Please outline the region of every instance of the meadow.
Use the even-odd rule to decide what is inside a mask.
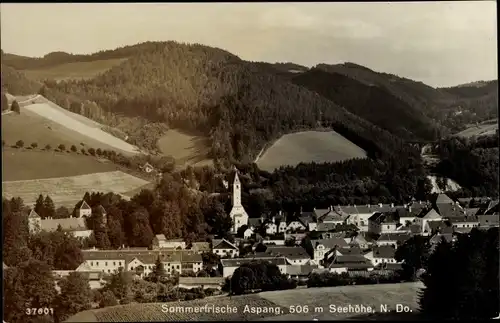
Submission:
[[[187,165],[196,166],[200,166],[211,165],[211,161],[209,158],[210,144],[208,139],[200,135],[191,135],[174,129],[170,129],[158,140],[157,145],[162,154],[166,156],[171,156],[175,159],[177,167],[182,168],[186,167]]]
[[[114,66],[119,65],[127,59],[125,58],[116,59],[99,60],[88,62],[78,62],[62,64],[41,69],[23,70],[21,71],[29,78],[35,80],[39,80],[52,79],[57,81],[64,80],[72,80],[89,79],[107,71]]]
[[[17,197],[21,197],[26,204],[34,203],[39,194],[49,195],[56,205],[72,205],[82,198],[85,192],[89,191],[123,193],[143,186],[150,183],[144,180],[120,171],[110,171],[83,175],[52,178],[23,180],[15,181],[6,181],[2,182],[3,196],[7,198]]]
[[[498,129],[498,119],[493,119],[495,120],[490,120],[483,122],[480,124],[476,126],[477,125],[471,125],[466,129],[456,134],[456,136],[464,137],[468,138],[476,136],[490,135],[494,135],[495,133]]]
[[[267,149],[257,161],[257,165],[264,170],[271,171],[283,165],[287,165],[294,166],[302,162],[306,163],[309,162],[335,162],[355,158],[366,158],[366,152],[362,149],[334,131],[304,131],[285,135],[280,138],[272,145]]]
[[[420,283],[404,283],[402,284],[393,284],[313,288],[304,288],[282,291],[265,292],[257,294],[228,297],[217,297],[200,300],[181,302],[122,305],[81,312],[68,319],[66,322],[115,322],[132,321],[136,322],[193,321],[203,320],[210,321],[231,321],[285,320],[338,319],[353,318],[361,313],[353,313],[343,314],[329,313],[329,304],[340,306],[351,304],[356,305],[373,306],[380,313],[380,305],[386,305],[392,315],[398,303],[407,306],[414,312],[418,311],[417,298],[417,291],[424,286]],[[162,306],[169,308],[175,307],[186,308],[197,306],[205,306],[205,304],[212,305],[216,307],[237,307],[237,313],[231,314],[196,313],[166,313],[162,312]],[[270,308],[278,310],[278,314],[272,313],[261,314],[253,313],[243,313],[246,305],[252,308]],[[306,304],[310,312],[301,314],[289,314],[290,306],[305,306]],[[312,313],[317,306],[324,309],[322,313]]]

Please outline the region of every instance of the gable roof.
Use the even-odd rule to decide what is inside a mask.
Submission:
[[[427,224],[430,230],[433,231],[439,231],[446,227],[449,227],[449,225],[445,222],[441,220],[442,221],[431,221],[427,222]]]
[[[61,226],[63,231],[81,231],[88,230],[85,219],[81,218],[71,217],[73,218],[51,219],[41,219],[41,230],[44,230],[48,232],[56,231],[59,225]]]
[[[161,241],[166,242],[166,238],[164,234],[158,234],[154,237],[159,241]]]
[[[438,194],[438,195],[435,202],[437,205],[442,204],[453,204],[455,203],[448,195],[444,194]]]
[[[378,224],[392,224],[399,223],[399,217],[397,212],[386,212],[380,213],[382,212],[378,212],[374,214],[367,220],[374,222]]]
[[[470,217],[465,216],[461,216],[459,217],[451,217],[449,218],[449,222],[453,224],[454,223],[477,223],[479,222],[478,217],[474,216],[468,216]]]
[[[338,248],[337,251],[340,255],[344,256],[349,255],[362,255],[362,249],[358,247],[346,247],[344,248]]]
[[[387,246],[377,246],[373,248],[373,256],[374,258],[378,258],[393,259],[395,256],[396,249],[394,247],[385,245]]]
[[[419,213],[418,217],[424,219],[428,220],[437,219],[441,219],[441,215],[433,208],[429,210],[428,211],[424,210],[420,213]]]
[[[310,258],[305,249],[301,247],[297,247],[277,246],[267,246],[266,253],[272,255],[278,256],[282,256],[293,259],[306,258]]]
[[[313,272],[313,270],[318,268],[318,266],[308,265],[290,265],[286,267],[286,272],[288,275],[307,276],[312,272]]]
[[[31,208],[30,214],[29,212],[28,218],[40,218],[40,216],[35,212],[34,207],[32,210]]]
[[[453,217],[457,217],[462,216],[466,213],[465,212],[459,205],[451,204],[442,204],[437,206],[439,213],[442,217],[448,217],[446,218]]]
[[[223,239],[217,242],[214,241],[213,248],[211,249],[234,249],[238,250],[238,247],[237,247],[233,244],[225,239]]]
[[[88,203],[84,200],[82,200],[80,205],[79,208],[80,210],[85,209],[91,210],[91,208]]]
[[[321,232],[327,232],[331,230],[335,230],[337,226],[337,224],[335,223],[319,223],[316,228],[316,231]]]
[[[479,208],[465,208],[464,211],[465,211],[465,215],[468,216],[475,216],[478,212],[481,209]]]

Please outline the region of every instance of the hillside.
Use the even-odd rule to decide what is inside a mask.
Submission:
[[[419,102],[416,98],[425,98],[424,92],[433,92],[430,90],[417,88],[420,93],[411,96],[406,94],[411,92],[402,87],[409,87],[403,82],[403,86],[392,84],[389,88],[386,76],[382,76],[370,70],[362,68],[355,68],[324,65],[301,74],[293,78],[294,83],[308,88],[322,95],[347,109],[353,113],[407,140],[432,140],[438,137],[445,130],[437,125],[430,117],[426,115],[421,107],[423,103]]]
[[[197,44],[189,45],[171,42],[136,44],[136,53],[125,61],[93,79],[76,82],[46,82],[44,95],[62,106],[80,104],[88,101],[97,103],[102,115],[109,119],[118,115],[130,118],[141,117],[153,122],[166,123],[169,127],[186,132],[201,133],[211,140],[210,156],[218,159],[227,160],[252,161],[264,146],[284,134],[301,129],[315,129],[321,117],[323,126],[330,127],[365,150],[370,156],[399,149],[399,140],[380,128],[353,114],[329,100],[300,86],[292,84],[256,63],[247,62],[226,51]]]
[[[37,99],[25,106],[21,107],[21,114],[12,113],[2,116],[2,139],[9,145],[14,145],[18,140],[22,140],[27,146],[33,143],[37,143],[40,148],[50,145],[54,149],[61,144],[65,145],[68,150],[73,144],[79,149],[98,148],[118,151],[127,154],[137,154],[137,148],[122,140],[111,135],[101,130],[103,126],[84,117],[70,112],[61,108],[40,96]]]
[[[385,305],[393,312],[386,313],[387,318],[393,315],[397,304],[407,306],[415,312],[418,310],[417,297],[418,290],[424,286],[420,283],[404,283],[402,284],[391,284],[356,286],[299,289],[283,291],[265,292],[260,294],[229,297],[217,297],[209,299],[182,302],[138,304],[123,305],[81,312],[69,318],[66,322],[93,322],[130,321],[142,322],[165,321],[191,321],[202,320],[211,321],[218,320],[227,321],[231,320],[238,321],[273,320],[309,320],[313,318],[320,320],[353,318],[364,315],[352,313],[347,314],[341,313],[329,313],[329,305],[343,306],[361,304],[375,307],[378,313],[381,305]],[[207,302],[219,307],[233,306],[237,308],[238,312],[233,314],[193,313],[163,313],[162,305],[167,308],[178,306],[185,308],[195,306],[204,306]],[[270,313],[263,314],[243,313],[245,305],[262,308],[267,307],[279,310],[278,314]],[[298,305],[302,306],[307,305],[311,312],[302,314],[289,314],[289,307]],[[323,309],[322,313],[312,313],[317,306]]]
[[[39,89],[41,88],[42,84],[27,78],[25,74],[16,70],[2,62],[1,67],[1,87],[2,93],[6,92],[12,95],[28,95],[38,93]]]
[[[271,172],[275,169],[281,166],[286,165],[294,166],[302,162],[305,163],[314,162],[318,163],[325,162],[336,162],[356,158],[366,158],[366,152],[334,131],[323,132],[317,131],[307,131],[284,135],[268,148],[257,161],[258,168]]]

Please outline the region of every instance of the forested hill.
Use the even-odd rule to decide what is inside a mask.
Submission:
[[[13,95],[27,95],[37,93],[40,89],[43,84],[27,79],[25,75],[9,66],[2,63],[1,66],[1,89],[2,93],[7,92]]]
[[[141,51],[138,46],[134,47],[134,55],[121,64],[90,80],[55,82],[48,82],[42,91],[45,96],[66,108],[74,102],[94,101],[106,113],[145,117],[152,121],[166,122],[170,126],[186,130],[201,131],[211,136],[213,157],[226,160],[251,161],[263,146],[283,134],[297,130],[310,129],[322,126],[332,127],[349,139],[369,152],[372,156],[382,152],[393,153],[401,149],[403,143],[388,132],[353,114],[329,100],[305,88],[287,81],[271,72],[261,64],[247,62],[224,50],[196,44],[189,45],[172,42],[144,43],[145,50]]]

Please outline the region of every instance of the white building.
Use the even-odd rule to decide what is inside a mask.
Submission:
[[[378,246],[374,247],[372,251],[366,252],[364,256],[371,261],[372,265],[376,267],[385,264],[389,263],[393,264],[398,263],[395,258],[396,247],[388,245],[383,246]]]
[[[164,234],[157,234],[153,239],[153,243],[152,241],[153,248],[160,249],[185,249],[186,247],[186,242],[182,239],[175,239],[167,240]]]
[[[309,264],[311,259],[304,248],[298,246],[294,247],[282,246],[268,246],[265,252],[271,256],[281,257],[285,257],[290,264],[295,265],[304,265]]]
[[[396,212],[385,212],[383,213],[379,212],[375,212],[368,220],[368,231],[374,234],[396,233],[398,228],[400,225],[398,216]]]
[[[239,254],[239,248],[234,244],[224,239],[220,240],[213,240],[212,243],[212,252],[217,255],[221,257],[226,257],[233,258],[238,256]]]
[[[245,239],[249,239],[254,233],[254,230],[252,228],[248,228],[244,231],[243,235]]]
[[[56,231],[58,229],[59,225],[63,231],[74,236],[78,238],[86,238],[90,236],[93,231],[88,229],[84,218],[76,218],[74,217],[58,219],[49,218],[47,219],[43,219],[32,209],[28,217],[29,230],[30,234],[35,234],[41,231],[52,232]]]
[[[82,200],[82,202],[81,200],[78,207],[77,205],[76,216],[80,218],[86,217],[90,217],[92,214],[92,210],[91,208],[86,201]]]
[[[314,263],[320,265],[326,254],[330,253],[333,249],[342,248],[346,248],[349,246],[344,239],[340,238],[328,238],[330,239],[325,239],[311,240],[314,250]]]
[[[241,183],[239,179],[237,171],[235,173],[234,183],[233,181],[232,209],[229,215],[230,215],[233,224],[232,229],[232,233],[237,233],[238,229],[244,225],[248,225],[248,221],[249,217],[244,208],[241,201]]]
[[[417,223],[421,230],[420,234],[426,236],[431,234],[431,232],[426,228],[428,228],[427,223],[433,221],[442,221],[443,219],[439,213],[433,208],[429,210],[430,211],[420,213],[415,219],[415,223],[416,225]]]

